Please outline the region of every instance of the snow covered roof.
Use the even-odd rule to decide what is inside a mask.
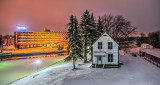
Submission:
[[[142,49],[140,50],[149,54],[157,57],[160,58],[160,49],[158,49],[154,48],[156,49]]]
[[[103,32],[92,44],[92,45],[101,37],[106,33],[119,47],[119,44],[110,36],[107,32]]]
[[[142,43],[144,44],[141,44],[141,46],[146,46],[151,44]]]

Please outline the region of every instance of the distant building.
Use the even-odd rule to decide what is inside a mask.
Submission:
[[[48,32],[30,32],[24,31],[26,32],[16,32],[14,33],[15,37],[15,47],[20,49],[24,48],[28,48],[43,47],[51,47],[64,46],[62,47],[67,48],[68,44],[68,41],[66,39],[67,35],[66,32],[58,31],[50,32],[46,31]]]
[[[44,28],[44,32],[51,32],[50,29]]]
[[[141,44],[141,48],[152,49],[154,47],[151,45],[147,44],[143,43],[145,44]]]
[[[109,67],[118,67],[119,65],[119,46],[116,42],[111,36],[110,38],[110,35],[105,32],[105,33],[102,34],[92,45],[92,66],[94,67],[98,66]]]
[[[139,55],[145,59],[146,60],[150,62],[159,67],[160,67],[160,49],[155,48],[153,49],[140,49],[139,54]]]
[[[5,46],[9,46],[14,45],[14,36],[10,35],[6,35],[2,37],[2,45]]]

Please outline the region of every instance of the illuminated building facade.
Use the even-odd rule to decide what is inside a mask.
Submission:
[[[67,48],[68,44],[67,45],[68,41],[66,39],[67,35],[66,32],[59,31],[47,32],[34,32],[20,31],[21,32],[16,32],[14,33],[15,37],[15,47],[20,49],[24,48],[28,48],[43,47],[60,47],[60,46],[64,48],[65,49]]]

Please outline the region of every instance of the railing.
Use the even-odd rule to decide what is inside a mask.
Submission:
[[[50,51],[48,52],[42,52],[28,53],[17,53],[19,54],[6,53],[0,54],[0,61],[6,60],[9,59],[9,60],[14,59],[14,60],[17,59],[25,59],[29,56],[43,55],[50,54],[58,54],[67,53],[67,51]]]
[[[0,54],[0,61],[4,60],[2,59],[11,58],[12,57],[12,53],[4,53]]]
[[[140,56],[143,57],[144,57],[144,59],[157,66],[158,67],[160,67],[160,58],[149,54],[145,52],[141,51],[140,52]]]

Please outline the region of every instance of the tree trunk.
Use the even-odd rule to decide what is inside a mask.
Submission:
[[[75,58],[73,58],[73,69],[75,69]]]
[[[91,62],[92,60],[93,52],[92,51],[93,47],[91,45]]]
[[[88,62],[87,61],[87,36],[85,36],[85,50],[84,59],[84,63]]]

